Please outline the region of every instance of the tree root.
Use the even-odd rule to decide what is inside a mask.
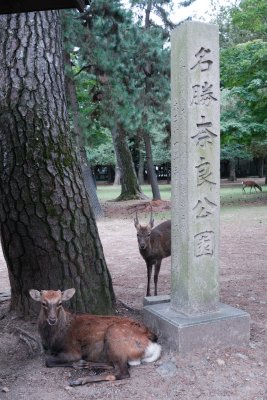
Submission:
[[[15,331],[20,334],[19,335],[20,340],[22,340],[27,346],[31,355],[32,355],[38,351],[41,353],[43,353],[43,349],[40,340],[37,338],[36,338],[26,331],[21,328],[17,327],[15,327]]]

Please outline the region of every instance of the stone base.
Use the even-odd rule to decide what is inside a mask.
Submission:
[[[156,333],[161,341],[165,342],[170,349],[183,353],[194,350],[206,348],[205,349],[223,347],[248,345],[250,336],[250,318],[249,314],[243,311],[224,304],[219,304],[217,312],[192,317],[177,313],[170,308],[170,300],[169,296],[158,296],[156,297],[146,297],[144,300],[144,322],[152,331]]]

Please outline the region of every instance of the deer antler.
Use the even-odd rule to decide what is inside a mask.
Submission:
[[[153,210],[151,203],[150,204],[150,212],[151,210],[150,218],[150,222],[149,223],[151,227],[151,229],[154,225]]]
[[[136,215],[134,219],[134,223],[137,230],[140,226],[139,219],[138,218],[137,211],[135,211]]]

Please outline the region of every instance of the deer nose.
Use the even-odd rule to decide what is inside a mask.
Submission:
[[[57,320],[55,317],[50,317],[48,320],[49,325],[55,325]]]

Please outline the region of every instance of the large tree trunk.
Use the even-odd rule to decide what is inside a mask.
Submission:
[[[116,186],[120,185],[121,183],[121,172],[120,168],[116,162],[115,170],[115,174],[114,181],[113,185]]]
[[[83,177],[87,193],[93,211],[96,218],[104,217],[104,214],[97,196],[96,190],[96,186],[95,182],[89,162],[87,158],[84,143],[84,136],[80,125],[79,116],[79,106],[76,93],[76,88],[75,83],[71,75],[67,73],[66,78],[66,89],[69,101],[70,106],[72,111],[72,117],[76,140],[78,148],[78,153],[80,156],[80,165],[81,163]],[[66,51],[64,51],[64,60],[66,65],[71,69],[71,62],[69,53]]]
[[[76,153],[70,137],[66,106],[62,53],[61,28],[59,14],[55,11],[5,15],[0,17],[0,135],[1,139],[0,156],[0,216],[2,245],[8,268],[12,295],[11,308],[24,316],[36,309],[28,295],[29,289],[63,289],[75,287],[77,292],[70,306],[75,310],[99,313],[110,313],[113,308],[114,295],[95,221],[85,189]]]
[[[154,167],[152,152],[150,135],[147,131],[143,130],[143,136],[145,145],[148,176],[149,182],[151,186],[153,196],[153,200],[161,200],[161,197],[158,184],[157,177]],[[147,62],[144,69],[146,75],[145,80],[145,95],[143,115],[143,127],[147,126],[147,117],[146,113],[147,105],[147,98],[149,94],[150,90],[151,83],[150,82],[152,70],[150,62]],[[151,24],[150,21],[150,13],[151,15],[153,0],[148,0],[146,4],[145,15],[145,30],[149,29]]]
[[[118,125],[116,128],[112,129],[112,136],[116,155],[117,163],[121,171],[121,193],[117,200],[119,201],[126,200],[141,199],[145,198],[138,183],[131,154],[127,143],[126,136],[124,130],[122,126]]]
[[[229,162],[229,180],[232,181],[236,181],[236,161],[235,159],[231,159]]]
[[[139,157],[138,174],[138,179],[139,185],[143,185],[144,183],[144,158],[142,150],[139,147]]]
[[[257,159],[257,163],[258,173],[259,178],[262,178],[264,175],[264,157],[260,157]]]
[[[161,197],[158,184],[157,177],[155,170],[152,156],[151,141],[149,136],[145,131],[144,133],[144,139],[146,151],[146,156],[147,166],[149,181],[151,186],[153,198],[153,200],[161,200]]]

